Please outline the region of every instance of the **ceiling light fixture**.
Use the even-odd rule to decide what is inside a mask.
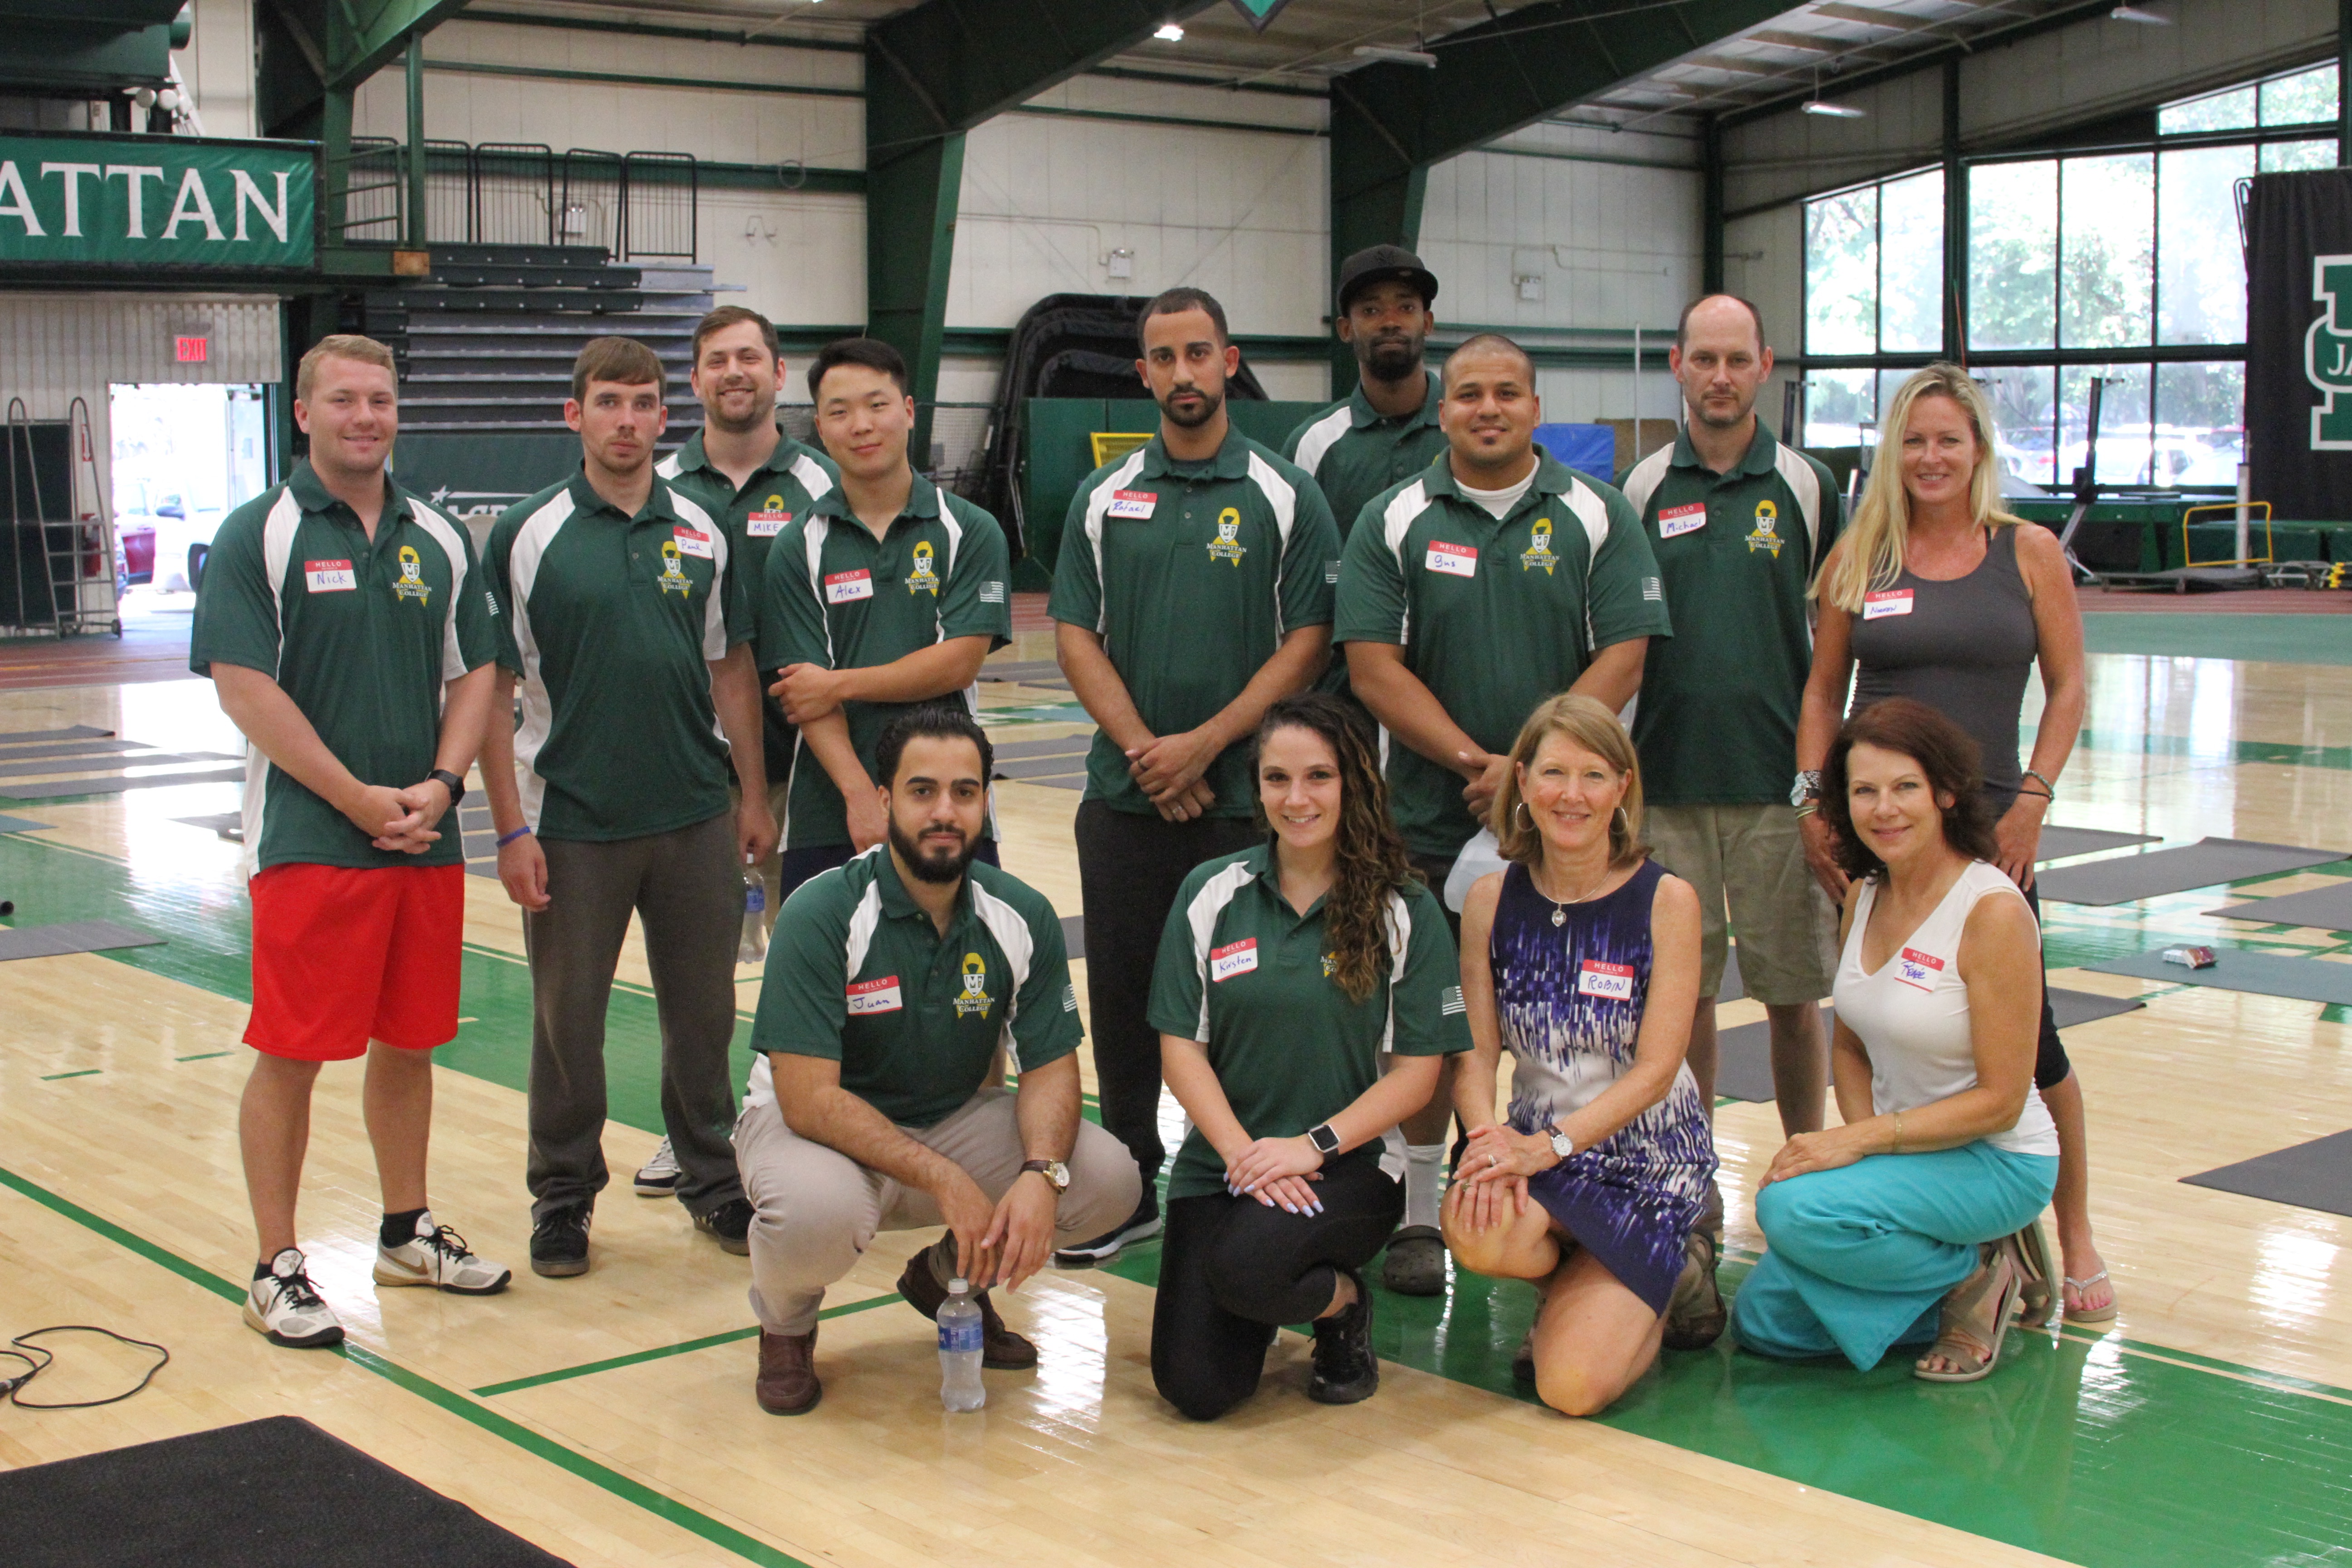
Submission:
[[[2116,5],[2109,13],[2110,19],[2144,25],[2165,26],[2173,26],[2171,18],[2142,6],[2126,4]]]
[[[1433,53],[1423,50],[1376,45],[1366,45],[1354,47],[1353,54],[1356,58],[1418,66],[1433,69],[1439,66],[1438,58]]]
[[[1817,98],[1802,102],[1799,107],[1803,113],[1830,118],[1852,120],[1866,117],[1866,110],[1850,104],[1822,100]]]
[[[1155,31],[1153,37],[1159,40],[1173,42],[1181,40],[1185,35],[1183,27],[1171,21],[1161,25]]]

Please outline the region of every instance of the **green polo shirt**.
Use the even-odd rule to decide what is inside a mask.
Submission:
[[[306,461],[286,481],[227,514],[216,531],[199,590],[191,635],[190,668],[205,677],[221,662],[269,675],[294,702],[337,760],[362,783],[404,789],[424,780],[436,764],[444,686],[497,656],[496,606],[480,580],[465,527],[386,478],[386,498],[373,542],[351,508],[332,496]],[[417,856],[380,850],[337,809],[249,747],[244,811],[247,874],[289,861],[348,868],[457,864],[463,857],[454,816],[443,822],[440,839]]]
[[[1351,1001],[1329,973],[1323,899],[1299,915],[1282,896],[1271,843],[1202,864],[1188,875],[1168,916],[1152,977],[1149,1017],[1154,1030],[1202,1043],[1234,1115],[1252,1137],[1296,1137],[1343,1110],[1378,1080],[1382,1051],[1418,1056],[1464,1052],[1471,1047],[1454,941],[1437,897],[1418,880],[1391,891],[1388,977],[1360,1002]],[[1183,1142],[1170,1179],[1171,1200],[1223,1190],[1224,1163],[1196,1127]]]
[[[525,818],[542,838],[611,841],[650,836],[701,823],[728,810],[728,746],[719,729],[709,666],[752,637],[749,605],[728,532],[709,512],[656,476],[646,506],[631,518],[596,495],[583,472],[507,510],[493,529],[487,552],[490,577],[501,605],[499,661],[520,676],[524,720],[514,739]]]
[[[656,472],[727,527],[758,622],[762,615],[759,593],[771,547],[788,524],[804,517],[815,499],[836,488],[839,471],[831,460],[811,447],[782,435],[769,460],[740,488],[706,458],[703,431],[698,430],[682,447],[661,459]],[[767,775],[772,786],[785,780],[791,765],[794,732],[778,700],[762,693],[763,733]]]
[[[839,1061],[842,1086],[901,1127],[926,1128],[951,1114],[983,1087],[995,1048],[1002,1043],[1018,1074],[1055,1061],[1078,1048],[1080,1030],[1060,921],[1045,897],[1001,869],[976,861],[970,867],[945,936],[908,893],[886,846],[878,846],[807,881],[785,901],[773,928],[751,1042],[756,1054],[746,1106],[774,1102],[771,1051]]]
[[[760,664],[767,671],[801,662],[838,669],[884,665],[950,638],[984,635],[992,651],[1010,643],[1009,556],[1002,529],[991,514],[916,474],[905,509],[878,539],[852,511],[845,492],[835,487],[786,530],[771,553],[761,588]],[[818,758],[803,743],[792,765],[787,848],[850,844],[842,795]],[[891,718],[914,705],[853,701],[843,707],[851,739],[870,776],[879,739]],[[966,689],[965,701],[977,713],[977,687]]]
[[[1720,476],[1702,466],[1685,434],[1633,467],[1622,479],[1625,494],[1637,509],[1671,604],[1706,608],[1685,616],[1674,639],[1651,643],[1633,730],[1642,762],[1644,799],[1654,805],[1769,804],[1787,800],[1794,772],[1796,727],[1812,652],[1807,588],[1841,529],[1841,509],[1833,479],[1822,463],[1780,443],[1760,419],[1745,456]]]
[[[1338,533],[1321,491],[1302,470],[1234,429],[1212,460],[1181,463],[1170,459],[1160,437],[1084,480],[1071,502],[1048,609],[1052,618],[1097,631],[1146,725],[1160,737],[1192,730],[1227,707],[1295,627],[1329,624],[1340,552]],[[1156,813],[1118,746],[1098,731],[1090,750],[1085,798],[1139,816]],[[1204,775],[1217,796],[1210,816],[1248,817],[1255,799],[1247,740],[1225,749]]]
[[[1376,496],[1417,475],[1447,452],[1448,442],[1438,423],[1444,388],[1434,369],[1428,371],[1425,400],[1421,409],[1397,418],[1380,415],[1367,399],[1360,380],[1349,397],[1297,427],[1283,444],[1286,455],[1317,481],[1330,507],[1343,542],[1349,536],[1363,507]]]
[[[1374,500],[1349,543],[1339,599],[1336,637],[1402,646],[1406,663],[1458,726],[1488,752],[1507,752],[1533,707],[1572,685],[1598,649],[1635,637],[1673,635],[1654,559],[1634,511],[1621,493],[1559,465],[1538,446],[1535,483],[1501,521],[1465,497],[1445,463]],[[1410,848],[1422,855],[1453,857],[1479,828],[1462,798],[1463,777],[1399,743],[1390,744],[1388,772],[1393,816]]]

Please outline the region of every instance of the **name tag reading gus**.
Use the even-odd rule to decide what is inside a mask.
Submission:
[[[1222,982],[1238,975],[1255,971],[1258,966],[1257,944],[1255,938],[1245,938],[1223,947],[1213,949],[1210,954],[1210,971],[1213,983]]]
[[[747,516],[746,531],[748,537],[771,538],[777,536],[791,521],[791,513],[779,511],[755,511]]]
[[[873,1015],[902,1010],[902,1000],[899,979],[896,974],[847,985],[845,992],[846,1008],[850,1016]]]
[[[1914,590],[1887,590],[1866,593],[1864,612],[1864,621],[1912,614],[1914,606]]]
[[[1156,505],[1157,492],[1120,490],[1115,492],[1107,510],[1111,518],[1143,520],[1151,517]]]
[[[1906,946],[1898,954],[1896,978],[1899,982],[1924,991],[1933,991],[1936,977],[1946,968],[1944,960],[1934,955]]]
[[[852,571],[829,574],[824,578],[824,596],[828,605],[838,605],[872,598],[874,591],[871,574],[867,569],[857,569]]]
[[[1702,502],[1663,510],[1657,514],[1661,539],[1671,539],[1699,530],[1705,526],[1707,520],[1706,504]]]
[[[710,536],[708,532],[687,524],[674,525],[673,537],[679,553],[708,560],[713,558],[713,549]]]
[[[1443,542],[1431,542],[1425,556],[1424,569],[1429,572],[1468,578],[1475,575],[1478,551],[1474,547]]]
[[[308,589],[312,593],[355,591],[356,582],[352,563],[347,560],[310,560],[304,563]]]
[[[1588,959],[1580,964],[1577,988],[1580,994],[1612,1000],[1630,1001],[1633,996],[1636,972],[1633,966]]]

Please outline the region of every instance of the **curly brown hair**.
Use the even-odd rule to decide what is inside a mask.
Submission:
[[[1956,851],[1974,860],[1994,862],[1998,857],[1991,807],[1983,792],[1979,744],[1949,718],[1922,703],[1907,698],[1886,698],[1847,718],[1830,750],[1822,773],[1821,812],[1830,829],[1833,857],[1842,870],[1856,880],[1882,873],[1885,865],[1853,828],[1848,797],[1850,753],[1856,744],[1865,744],[1906,757],[1917,764],[1938,801],[1945,840]],[[1949,807],[1940,805],[1944,795],[1952,798]]]
[[[1375,743],[1351,705],[1329,692],[1309,691],[1278,700],[1268,709],[1258,730],[1252,764],[1254,777],[1265,738],[1278,729],[1298,728],[1318,735],[1329,746],[1337,761],[1341,788],[1340,818],[1335,842],[1337,875],[1325,901],[1326,931],[1330,941],[1334,980],[1351,1001],[1360,1002],[1370,995],[1389,967],[1389,901],[1391,892],[1420,879],[1392,820]],[[1272,834],[1261,791],[1253,796],[1258,825]]]

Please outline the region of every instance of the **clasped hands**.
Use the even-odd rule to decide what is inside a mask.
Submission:
[[[1477,1233],[1527,1211],[1529,1200],[1528,1178],[1559,1163],[1547,1135],[1522,1134],[1501,1123],[1492,1123],[1469,1131],[1460,1158],[1455,1164],[1447,1201],[1461,1229]]]
[[[1125,751],[1131,775],[1165,820],[1182,823],[1201,816],[1215,805],[1215,794],[1206,782],[1203,774],[1223,749],[1213,735],[1200,728],[1154,739]]]
[[[1320,1181],[1325,1156],[1306,1136],[1259,1138],[1237,1148],[1226,1160],[1226,1189],[1231,1195],[1254,1197],[1263,1205],[1303,1215],[1321,1213],[1323,1206],[1311,1184]]]
[[[448,788],[437,780],[427,779],[405,788],[363,784],[342,811],[348,820],[371,837],[373,847],[383,851],[413,855],[424,852],[441,837],[435,826],[450,805]]]
[[[958,1271],[974,1293],[998,1283],[1015,1291],[1048,1260],[1054,1241],[1058,1194],[1049,1181],[1034,1172],[1018,1175],[1001,1199],[992,1205],[977,1184],[960,1168],[951,1167],[940,1190],[932,1194],[958,1246]]]

